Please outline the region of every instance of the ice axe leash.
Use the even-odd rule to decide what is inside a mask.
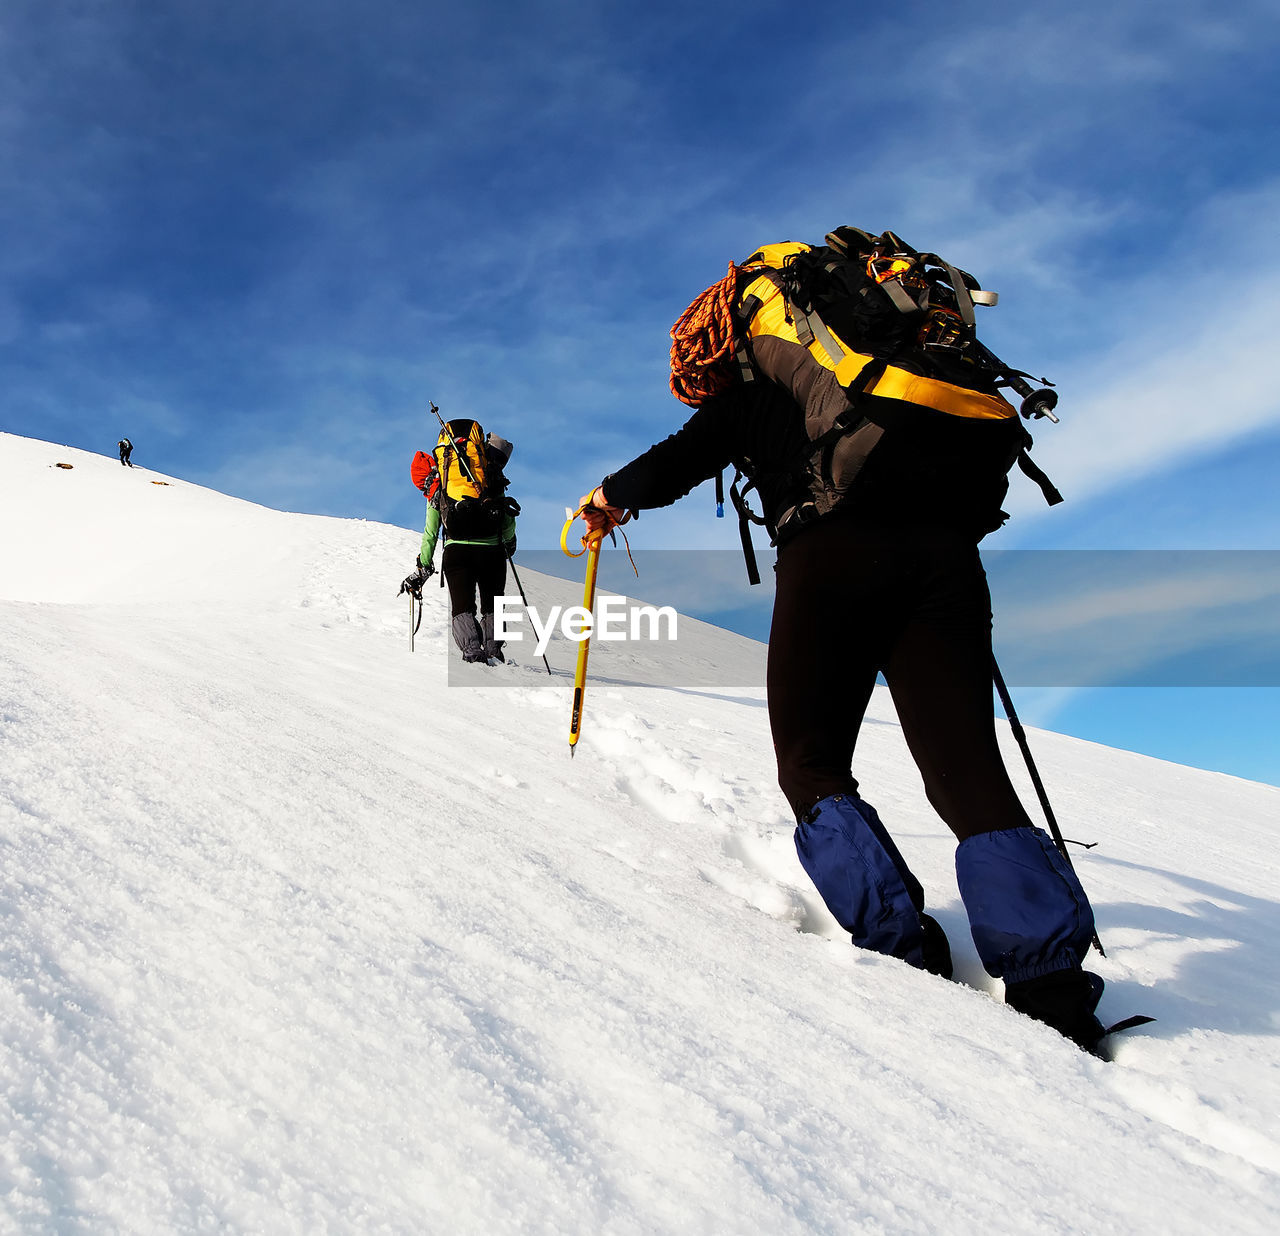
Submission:
[[[567,511],[568,517],[562,529],[561,547],[566,556],[573,558],[587,556],[583,604],[594,625],[594,608],[600,549],[605,533],[603,528],[585,533],[581,539],[582,549],[575,552],[568,548],[568,534],[576,519],[591,507],[585,504],[576,511]],[[584,713],[585,690],[590,640],[590,627],[587,634],[579,643],[573,689],[569,740],[571,757],[575,754]],[[629,542],[622,535],[630,558]],[[632,566],[638,576],[633,557]],[[608,535],[614,535],[611,528]]]
[[[1012,732],[1022,752],[1032,782],[1056,846],[1069,868],[1074,869],[1067,847],[1031,753],[1026,735],[1013,704],[1012,698],[993,652],[991,662],[993,680]],[[1095,928],[1091,941],[1103,957],[1107,956]]]

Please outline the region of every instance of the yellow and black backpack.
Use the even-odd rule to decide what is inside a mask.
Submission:
[[[1006,366],[976,339],[974,306],[996,304],[996,294],[983,291],[975,278],[934,254],[916,251],[891,231],[877,235],[845,226],[828,234],[824,247],[792,242],[763,246],[695,300],[673,328],[671,391],[692,407],[740,382],[771,381],[788,391],[803,413],[808,444],[803,458],[787,464],[802,477],[805,497],[769,523],[749,510],[744,496],[752,480],[737,473],[730,494],[738,511],[750,578],[758,582],[747,522],[764,523],[775,541],[847,500],[871,452],[888,433],[894,441],[939,439],[974,471],[974,482],[1003,491],[1013,464],[1038,483],[1051,505],[1062,497],[1026,453],[1032,442],[1019,418],[1055,417],[1056,392],[1030,386],[1029,375]],[[1018,409],[1004,396],[1005,389],[1023,396]],[[994,527],[1005,517],[996,509]]]
[[[438,438],[434,454],[439,485],[433,499],[439,510],[445,534],[452,540],[481,540],[498,535],[507,516],[518,512],[518,505],[504,494],[508,483],[500,462],[491,459],[482,427],[475,420],[460,418],[448,421]]]

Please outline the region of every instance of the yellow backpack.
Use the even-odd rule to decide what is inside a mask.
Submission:
[[[439,436],[434,451],[439,488],[435,498],[446,535],[453,540],[486,539],[498,535],[508,507],[504,499],[506,481],[500,470],[491,466],[487,457],[484,431],[475,420],[461,418],[448,421]]]

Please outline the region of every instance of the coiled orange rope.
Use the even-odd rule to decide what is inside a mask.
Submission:
[[[739,268],[731,260],[726,276],[699,295],[673,326],[670,333],[672,339],[670,388],[676,397],[687,404],[696,407],[709,397],[725,390],[732,383],[732,371],[726,363],[733,355],[735,348],[735,330],[734,313],[737,299]]]

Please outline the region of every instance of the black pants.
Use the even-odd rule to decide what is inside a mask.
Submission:
[[[1011,783],[996,741],[992,695],[990,595],[974,540],[940,527],[896,528],[866,526],[849,517],[813,524],[779,550],[777,589],[769,646],[768,699],[780,784],[798,818],[829,795],[857,790],[851,766],[857,737],[879,671],[883,672],[930,803],[959,839],[990,831],[1031,826]]]
[[[504,592],[507,560],[501,545],[482,545],[456,543],[447,543],[442,554],[442,570],[450,595],[452,616],[475,613],[477,593],[479,597],[479,612],[482,616],[494,613],[494,597]]]

